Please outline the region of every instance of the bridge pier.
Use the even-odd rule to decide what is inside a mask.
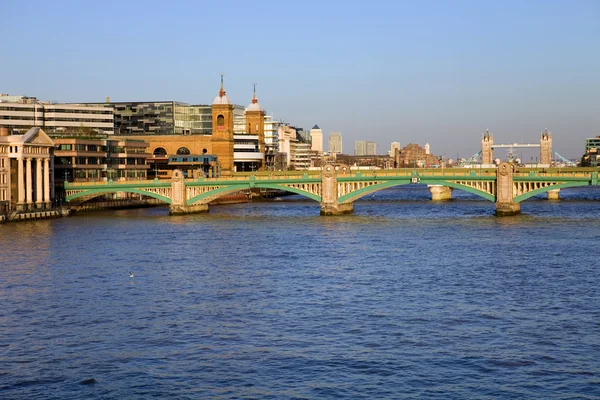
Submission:
[[[508,203],[501,203],[497,202],[496,205],[496,216],[511,216],[520,214],[520,205],[521,204],[512,202]]]
[[[520,204],[514,202],[513,191],[513,175],[515,166],[511,163],[503,162],[498,165],[496,186],[497,190],[496,201],[496,216],[508,216],[520,214]]]
[[[555,201],[560,200],[559,194],[560,190],[561,189],[552,189],[554,190],[549,190],[547,193],[547,199],[550,200]]]
[[[320,215],[327,216],[341,215],[353,213],[353,203],[339,203],[338,199],[339,191],[337,180],[337,171],[349,167],[338,165],[328,164],[322,167],[322,179],[321,208]]]
[[[322,202],[321,206],[320,215],[325,216],[329,216],[349,214],[353,213],[353,203],[335,204],[323,204]]]
[[[208,204],[196,204],[187,206],[175,205],[171,205],[169,211],[169,215],[181,215],[193,213],[208,212]]]
[[[439,185],[428,185],[429,190],[432,196],[432,200],[435,201],[447,201],[452,199],[452,188],[450,187]]]
[[[187,205],[186,187],[183,174],[181,170],[174,170],[172,176],[171,189],[172,201],[169,212],[170,215],[180,215],[193,213],[206,212],[208,211],[208,204],[197,204]]]

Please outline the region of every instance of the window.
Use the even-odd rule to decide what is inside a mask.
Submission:
[[[153,153],[154,156],[157,157],[164,157],[167,155],[167,151],[163,148],[159,147],[160,148],[155,149]]]
[[[188,155],[190,154],[190,150],[189,149],[185,147],[182,147],[177,150],[177,155]]]

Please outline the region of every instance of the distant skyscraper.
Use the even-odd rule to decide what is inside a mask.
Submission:
[[[334,153],[341,154],[342,152],[342,137],[341,132],[330,132],[328,146],[329,144],[329,151],[330,153]]]
[[[430,146],[427,142],[424,147],[425,150],[425,154],[430,154]]]
[[[401,148],[400,142],[392,142],[390,147],[390,151],[389,155],[393,157],[395,154],[396,149],[400,150]]]
[[[376,155],[377,153],[377,146],[375,142],[369,141],[370,142],[366,142],[366,155]]]
[[[365,141],[357,141],[355,142],[354,155],[359,156],[363,156],[367,154],[367,142]]]
[[[324,152],[323,151],[323,134],[321,129],[320,129],[318,125],[316,125],[310,130],[311,142],[311,150],[313,151],[317,151],[320,153]]]

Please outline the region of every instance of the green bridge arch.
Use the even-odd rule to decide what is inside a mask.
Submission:
[[[567,188],[576,187],[580,187],[589,186],[589,182],[567,182],[536,189],[534,190],[515,197],[513,200],[516,204],[524,201],[534,196],[548,192],[552,190]]]
[[[231,185],[200,194],[189,199],[185,204],[190,205],[201,202],[205,199],[210,198],[211,201],[217,198],[236,192],[253,188],[260,188],[280,190],[294,193],[303,196],[320,203],[321,201],[321,196],[315,195],[300,189],[294,188],[279,184],[259,183],[249,184],[248,183],[231,186]]]
[[[342,196],[338,199],[339,203],[351,203],[369,194],[385,189],[397,186],[412,184],[410,178],[399,180],[391,180],[377,184],[368,186]],[[478,189],[455,183],[441,180],[428,180],[424,181],[420,181],[419,184],[438,185],[469,192],[492,202],[496,201],[495,196]]]
[[[464,191],[481,197],[492,202],[496,202],[496,196],[490,194],[481,190],[452,182],[442,181],[427,181],[426,184],[436,185],[440,185]]]
[[[122,192],[134,193],[142,195],[151,197],[162,201],[168,204],[172,204],[172,200],[168,197],[164,196],[154,193],[135,188],[111,187],[103,187],[105,188],[91,189],[83,189],[82,192],[67,196],[65,199],[67,201],[71,201],[75,199],[83,197],[88,197],[84,200],[86,201],[104,194]]]

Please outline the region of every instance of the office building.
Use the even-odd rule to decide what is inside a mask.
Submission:
[[[322,131],[317,124],[310,130],[311,144],[311,150],[317,152],[320,154],[324,153],[323,152],[323,135]]]
[[[366,142],[366,155],[376,155],[377,153],[377,146],[375,142],[369,141],[370,142]]]
[[[29,98],[22,96],[16,96],[0,95],[0,126],[8,129],[10,133],[25,133],[32,127],[41,127],[47,135],[64,133],[79,134],[112,134],[114,130],[114,118],[112,109],[84,104],[52,104],[48,102],[41,102],[34,98]],[[18,100],[13,102],[7,100]]]
[[[210,135],[212,127],[211,105],[194,105],[173,101],[125,102],[111,102],[109,97],[105,103],[88,103],[97,106],[114,109],[114,130],[116,135],[132,136],[141,135]]]
[[[365,141],[357,141],[355,142],[354,155],[357,156],[363,156],[367,154],[367,142]]]
[[[329,136],[328,149],[329,153],[338,154],[342,154],[342,137],[341,132],[331,132]]]

